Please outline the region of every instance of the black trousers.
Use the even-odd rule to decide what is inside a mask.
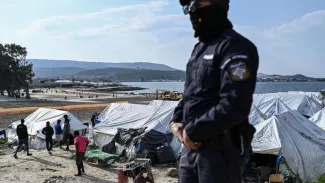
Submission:
[[[215,151],[210,149],[204,148],[200,148],[197,150],[191,150],[186,147],[184,147],[182,151],[179,166],[179,183],[241,183],[241,172],[240,153],[238,149],[230,147],[221,151]]]
[[[81,170],[84,171],[84,168],[83,161],[85,153],[83,152],[76,152],[76,154],[75,158],[78,171],[78,174],[81,174]]]
[[[52,149],[53,144],[53,140],[51,137],[50,139],[46,139],[46,145],[47,151],[51,151]]]
[[[83,161],[85,153],[83,152],[76,152],[76,157],[75,155],[76,161],[76,165],[79,166],[77,165],[82,166],[83,166]]]
[[[69,149],[69,144],[70,142],[69,137],[70,139],[70,134],[63,134],[63,140],[66,145],[66,148]]]

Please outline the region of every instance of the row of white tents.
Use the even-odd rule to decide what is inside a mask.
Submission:
[[[296,92],[296,93],[291,92],[285,93],[281,93],[256,94],[255,93],[251,112],[249,117],[251,124],[255,125],[273,116],[292,110],[296,110],[306,117],[310,117],[324,108],[323,102],[318,93],[300,93]]]
[[[252,144],[254,153],[271,154],[277,154],[281,148],[290,168],[304,180],[316,180],[325,170],[325,164],[321,163],[325,156],[325,116],[325,110],[321,99],[318,93],[307,93],[290,92],[286,93],[258,94],[254,95],[254,103],[249,118],[251,123],[255,126],[256,130]],[[119,128],[140,128],[147,127],[146,131],[154,130],[166,134],[170,133],[169,127],[169,123],[173,115],[174,110],[178,103],[173,101],[162,101],[156,100],[147,105],[122,103],[115,103],[111,104],[101,112],[99,119],[100,123],[93,128],[93,139],[100,148],[111,141]],[[45,137],[38,132],[45,126],[46,121],[50,121],[51,125],[55,125],[57,119],[62,119],[63,115],[67,114],[71,120],[71,131],[78,130],[82,130],[87,128],[74,116],[68,112],[41,108],[25,119],[30,135],[35,135],[40,138]],[[181,149],[181,144],[174,138],[170,145],[176,157]],[[19,122],[15,122],[11,124],[12,134],[8,134],[9,140],[15,138],[14,129]]]

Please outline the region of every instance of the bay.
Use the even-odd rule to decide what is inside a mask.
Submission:
[[[325,89],[325,82],[258,82],[256,86],[255,94],[256,93],[267,93],[280,92],[297,91],[314,92],[318,92],[324,89]],[[155,93],[157,89],[159,89],[175,91],[183,92],[184,88],[184,82],[122,82],[122,84],[130,86],[135,86],[144,88],[148,88],[144,90],[132,91],[134,93]]]

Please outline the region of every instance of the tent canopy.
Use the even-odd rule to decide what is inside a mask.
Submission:
[[[312,181],[318,179],[325,171],[325,165],[321,163],[325,156],[325,131],[312,123],[297,111],[289,111],[278,115],[274,116],[255,126],[256,130],[252,144],[253,150],[255,153],[268,154],[277,154],[281,148],[285,158],[289,166],[294,173],[300,176],[301,179],[308,181]]]
[[[122,128],[127,129],[133,128],[134,129],[147,127],[146,131],[154,130],[163,133],[163,134],[170,133],[169,126],[169,122],[171,121],[174,111],[175,107],[178,105],[178,101],[167,101],[153,100],[150,104],[146,105],[134,104],[130,104],[112,103],[103,111],[99,117],[100,123],[95,126],[95,139],[96,143],[100,146],[109,141],[117,132],[118,128]],[[170,145],[175,153],[178,153],[181,145],[174,137]]]
[[[262,122],[267,119],[267,116],[264,114],[253,104],[249,115],[249,120],[250,124],[255,125],[260,123],[261,122]]]
[[[140,128],[148,121],[155,111],[155,110],[154,106],[144,105],[139,104],[117,103],[112,103],[105,109],[101,112],[99,117],[98,118],[101,122],[97,125],[94,128],[94,129],[107,134],[114,135],[117,133],[117,129],[120,128],[126,128],[124,129],[133,128]]]
[[[169,123],[172,118],[173,112],[178,103],[174,101],[165,101],[153,100],[150,104],[146,105],[136,104],[114,103],[110,104],[107,108],[102,111],[98,119],[102,122],[95,126],[95,130],[112,135],[116,133],[118,128],[141,128],[146,127],[149,129],[153,129],[160,132],[165,133],[169,132]]]
[[[263,113],[268,117],[270,117],[274,115],[280,114],[289,110],[296,110],[300,112],[302,114],[309,117],[321,110],[324,106],[320,98],[316,97],[316,95],[312,93],[307,93],[292,92],[288,93],[276,93],[258,94],[254,94],[253,98],[254,98],[253,104]]]
[[[315,114],[309,118],[310,121],[324,130],[325,130],[325,108],[323,108],[323,109]]]
[[[46,125],[46,122],[49,121],[52,127],[54,127],[59,119],[62,121],[61,124],[63,127],[64,123],[63,115],[68,115],[69,120],[70,118],[70,124],[71,132],[76,131],[82,130],[87,128],[88,127],[84,125],[73,115],[70,112],[52,109],[42,108],[40,108],[34,112],[27,117],[25,119],[25,125],[27,126],[29,135],[37,135],[37,132],[42,130]],[[21,123],[20,121],[16,121],[11,124],[10,127],[14,129]]]

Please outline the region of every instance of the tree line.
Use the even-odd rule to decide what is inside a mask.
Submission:
[[[32,78],[34,77],[33,66],[26,58],[28,53],[26,48],[16,44],[0,44],[0,95],[4,95],[6,91],[9,97],[21,97],[21,89],[26,93],[26,98],[30,99],[29,87],[32,82]]]

